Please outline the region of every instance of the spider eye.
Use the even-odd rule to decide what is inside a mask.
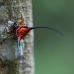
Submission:
[[[14,24],[13,23],[12,28],[16,30],[19,26],[18,25],[15,21]]]

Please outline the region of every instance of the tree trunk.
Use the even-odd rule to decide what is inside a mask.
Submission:
[[[33,26],[32,19],[32,1],[30,0],[0,0],[0,74],[34,74],[34,58],[33,43],[34,37],[33,35],[33,31],[28,32],[30,33],[24,38],[26,39],[22,39],[21,42],[21,53],[24,60],[27,64],[31,66],[31,68],[23,64],[23,61],[22,63],[21,58],[18,58],[17,45],[17,40],[15,39],[7,33],[9,31],[7,25],[6,27],[5,23],[9,26],[11,26],[11,23],[15,22],[21,19],[21,14],[25,21],[23,22],[28,26]]]

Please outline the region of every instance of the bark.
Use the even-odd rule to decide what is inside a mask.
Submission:
[[[0,0],[0,74],[34,74],[34,56],[33,45],[34,47],[33,40],[34,40],[33,31],[28,32],[30,33],[24,38],[26,39],[22,39],[21,42],[21,51],[22,49],[21,53],[23,58],[25,62],[31,66],[31,68],[30,68],[23,64],[23,63],[19,57],[18,59],[17,50],[17,40],[12,37],[12,36],[10,37],[9,33],[8,35],[6,31],[9,31],[7,27],[6,25],[5,27],[5,23],[9,26],[11,26],[10,22],[11,23],[15,22],[21,19],[21,13],[25,21],[23,22],[28,26],[33,26],[32,15],[32,1],[30,0]]]

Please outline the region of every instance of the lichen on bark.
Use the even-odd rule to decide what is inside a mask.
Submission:
[[[32,19],[32,1],[30,0],[0,0],[0,57],[5,64],[5,62],[3,61],[7,60],[11,62],[8,64],[12,64],[15,65],[11,67],[16,68],[16,73],[14,70],[15,69],[11,69],[9,74],[33,74],[34,72],[34,57],[33,52],[34,54],[33,47],[33,41],[34,37],[33,35],[33,31],[30,32],[23,41],[23,45],[21,45],[23,48],[23,55],[24,53],[23,57],[26,62],[30,65],[31,65],[32,68],[26,67],[24,66],[21,60],[22,59],[17,59],[18,55],[17,54],[17,42],[16,38],[15,40],[11,37],[12,38],[8,37],[7,39],[7,36],[9,36],[6,32],[6,28],[7,28],[4,24],[6,23],[7,25],[9,20],[10,21],[14,22],[20,20],[21,16],[21,13],[25,21],[23,22],[28,26],[33,26]],[[1,73],[4,74],[8,74],[6,73]],[[16,67],[15,66],[16,63]]]

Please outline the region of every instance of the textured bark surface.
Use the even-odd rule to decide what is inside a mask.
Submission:
[[[33,41],[34,37],[33,35],[33,31],[30,31],[29,33],[24,40],[21,40],[21,45],[22,49],[23,53],[22,51],[24,62],[25,60],[27,64],[28,63],[32,68],[30,68],[24,65],[19,57],[19,59],[16,58],[18,57],[17,52],[17,40],[12,38],[13,37],[7,37],[10,35],[6,33],[6,29],[8,31],[6,26],[3,24],[6,23],[8,24],[8,26],[12,25],[7,22],[12,21],[14,22],[17,21],[21,19],[21,13],[25,21],[23,22],[28,26],[33,26],[32,19],[32,1],[30,0],[0,0],[0,58],[2,59],[1,61],[0,70],[0,74],[34,74],[34,57],[33,53],[34,55],[33,48]]]

